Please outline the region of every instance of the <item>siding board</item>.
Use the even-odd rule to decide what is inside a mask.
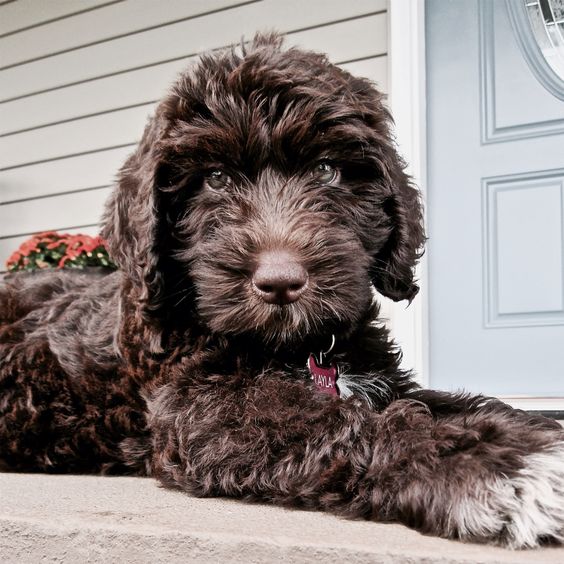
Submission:
[[[1,206],[3,220],[0,225],[0,237],[7,237],[52,229],[53,226],[66,227],[99,223],[104,202],[111,190],[110,188],[103,188],[77,193],[60,195],[23,202],[5,204]]]
[[[0,134],[5,134],[10,132],[76,118],[86,115],[109,111],[117,108],[146,103],[160,99],[179,72],[189,64],[189,58],[141,69],[88,82],[69,87],[15,100],[0,105]]]
[[[152,0],[127,0],[61,20],[0,39],[1,63],[3,67],[19,64],[28,61],[51,56],[57,53],[90,45],[118,37],[140,32],[145,29],[152,28],[199,15],[210,13],[216,10],[240,4],[246,0],[167,0],[163,2]],[[35,6],[43,4],[56,3],[36,0]]]
[[[132,151],[134,147],[127,147],[49,162],[0,172],[0,203],[16,200],[26,199],[98,186],[105,186],[113,183],[118,169]],[[0,221],[4,217],[1,205],[0,207]]]
[[[108,0],[82,0],[79,2],[72,0],[41,1],[33,0],[18,0],[4,5],[0,5],[0,35],[17,32],[19,30],[39,25],[60,18],[67,17],[77,12],[82,12],[109,3]]]
[[[342,64],[341,67],[354,75],[367,78],[373,81],[379,90],[385,93],[388,93],[388,56],[377,56],[379,57],[374,57]]]
[[[321,26],[310,30],[291,33],[288,37],[289,44],[316,51],[326,53],[331,61],[335,63],[377,55],[385,54],[387,50],[387,14],[382,14],[354,19],[349,21]]]
[[[0,139],[0,170],[37,162],[63,157],[69,154],[79,154],[134,143],[140,138],[153,105],[149,105],[108,113],[102,115],[30,131],[6,137]]]
[[[258,3],[243,6],[169,25],[138,34],[128,36],[4,70],[0,75],[2,100],[6,100],[32,93],[163,61],[193,55],[201,51],[239,42],[242,36],[251,37],[257,29],[270,29],[274,27],[283,32],[325,24],[344,18],[364,15],[381,9],[386,3],[382,0],[358,0],[346,3],[338,1],[310,0],[305,3],[301,0],[263,0]]]
[[[176,75],[190,63],[191,59],[180,60],[101,79],[46,93],[0,104],[0,134],[4,135],[11,132],[76,118],[123,107],[152,102],[159,99],[173,81]],[[287,37],[288,44],[301,46],[326,53],[333,62],[365,58],[385,54],[387,45],[387,25],[386,14],[379,14],[339,23],[326,25],[307,31],[292,33]],[[353,42],[348,39],[351,37],[359,38]]]

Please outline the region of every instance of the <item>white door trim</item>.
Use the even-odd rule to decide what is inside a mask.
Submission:
[[[395,122],[395,131],[399,150],[408,164],[407,170],[421,190],[425,202],[426,190],[426,124],[425,53],[425,0],[389,0],[389,103]],[[429,380],[428,325],[427,309],[428,291],[426,261],[423,257],[417,270],[420,288],[419,294],[410,306],[406,308],[405,301],[397,304],[386,303],[383,310],[390,316],[392,333],[403,352],[402,367],[415,370],[418,382],[427,387]]]
[[[539,397],[517,396],[502,396],[498,398],[515,408],[526,410],[550,412],[551,411],[564,411],[564,398],[554,397]]]

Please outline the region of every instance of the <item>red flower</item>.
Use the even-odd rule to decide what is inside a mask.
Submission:
[[[87,236],[88,237],[84,237],[84,239],[82,247],[85,252],[91,252],[95,250],[95,249],[103,244],[101,239],[99,236],[93,237],[95,238],[91,237]]]
[[[8,268],[18,263],[22,257],[22,256],[18,251],[14,251],[7,260],[6,263]]]
[[[37,247],[38,240],[34,237],[30,239],[21,244],[18,250],[22,256],[28,256],[31,252],[36,251],[40,250]]]

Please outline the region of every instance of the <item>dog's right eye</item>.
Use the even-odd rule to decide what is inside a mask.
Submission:
[[[338,173],[337,169],[329,163],[325,161],[319,163],[312,169],[311,174],[315,182],[321,185],[328,185],[337,179]]]
[[[208,173],[205,178],[205,182],[208,187],[215,190],[219,190],[224,189],[228,187],[232,184],[232,180],[230,176],[223,171],[218,169],[219,170],[214,170]]]

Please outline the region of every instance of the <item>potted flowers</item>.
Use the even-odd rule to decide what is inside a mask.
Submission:
[[[28,271],[49,268],[65,268],[82,269],[88,267],[99,267],[115,269],[116,267],[109,257],[105,241],[99,236],[94,237],[82,234],[75,235],[50,231],[34,235],[23,243],[8,259],[6,264],[8,271]]]

